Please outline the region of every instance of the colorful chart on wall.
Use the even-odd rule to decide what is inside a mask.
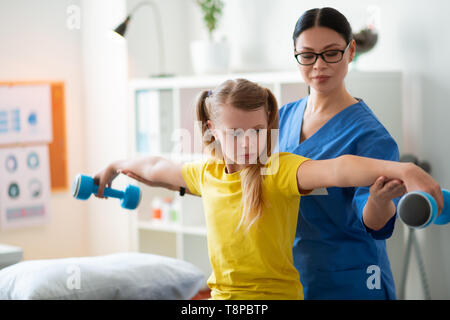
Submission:
[[[6,148],[29,144],[44,144],[49,145],[51,190],[66,192],[68,188],[66,141],[65,96],[64,82],[57,82],[36,81],[32,82],[0,82],[0,148]]]
[[[23,144],[36,142],[49,143],[52,141],[51,87],[47,83],[40,85],[2,86],[0,86],[0,145],[11,144]]]
[[[0,148],[0,155],[0,199],[0,226],[2,230],[27,226],[37,225],[41,225],[47,222],[49,218],[50,198],[50,182],[49,159],[49,153],[47,145],[9,148]]]

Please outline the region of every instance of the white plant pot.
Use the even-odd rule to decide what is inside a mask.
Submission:
[[[191,42],[190,46],[192,66],[195,74],[214,74],[227,73],[229,70],[230,50],[229,45],[226,41],[217,42],[213,41],[207,41],[199,40]]]

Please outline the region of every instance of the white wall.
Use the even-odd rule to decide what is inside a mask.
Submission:
[[[128,147],[128,133],[127,129],[128,121],[128,73],[126,40],[111,31],[126,17],[126,5],[124,0],[82,0],[83,23],[81,28],[82,38],[82,64],[85,100],[83,121],[85,126],[84,138],[87,160],[85,171],[88,175],[93,175],[106,167],[110,163],[127,157]],[[98,255],[129,250],[130,241],[128,212],[120,207],[120,202],[116,199],[105,200],[92,197],[87,203],[89,232],[89,254]],[[120,187],[124,181],[121,177],[113,182],[113,187]]]
[[[69,179],[82,170],[84,166],[85,156],[83,146],[83,131],[82,114],[83,98],[80,49],[81,40],[79,31],[66,28],[67,7],[72,4],[78,4],[78,0],[42,0],[38,1],[22,0],[15,1],[0,1],[0,81],[37,81],[41,80],[56,81],[61,81],[65,82],[66,104],[66,128],[68,169]],[[82,203],[73,200],[69,187],[67,192],[52,193],[50,207],[51,220],[47,225],[0,232],[0,243],[16,245],[24,248],[24,259],[52,258],[87,255],[87,227],[86,210]]]
[[[144,6],[137,10],[129,24],[126,35],[129,51],[129,74],[131,78],[152,76],[162,72],[179,75],[184,74],[188,74],[192,72],[189,53],[187,50],[190,40],[189,31],[191,22],[189,13],[191,8],[191,1],[181,0],[154,0],[159,10],[162,23],[163,44],[165,55],[165,70],[159,66],[159,43],[157,35],[157,26],[155,22],[154,9],[150,6]],[[127,12],[130,12],[141,0],[126,0]]]
[[[41,227],[24,228],[0,233],[0,242],[19,246],[24,249],[25,259],[55,258],[103,254],[120,251],[127,251],[129,247],[128,217],[117,201],[104,201],[93,198],[86,202],[73,199],[70,188],[73,177],[78,173],[95,174],[110,162],[126,156],[127,146],[127,83],[128,75],[126,42],[122,39],[110,38],[107,31],[115,27],[126,14],[125,2],[121,0],[68,1],[38,0],[0,1],[0,81],[32,81],[37,80],[64,81],[66,86],[66,122],[68,173],[69,185],[66,192],[51,193],[51,218],[49,224]],[[66,10],[73,5],[80,9],[81,17],[80,28],[71,29],[66,26],[70,13]],[[118,179],[116,185],[123,183],[123,179]]]

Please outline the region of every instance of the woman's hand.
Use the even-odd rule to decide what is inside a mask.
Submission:
[[[390,180],[383,176],[380,176],[370,188],[370,197],[376,202],[380,204],[385,204],[389,202],[393,199],[403,196],[407,191],[403,181],[398,179],[394,179]]]
[[[380,176],[370,188],[370,194],[363,211],[363,221],[366,227],[376,231],[384,227],[396,212],[396,208],[392,199],[400,197],[406,193],[406,188],[402,180],[396,179],[389,179],[384,176]]]

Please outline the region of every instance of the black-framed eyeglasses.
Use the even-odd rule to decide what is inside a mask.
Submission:
[[[319,56],[321,56],[322,60],[328,63],[336,63],[340,62],[343,58],[343,56],[350,45],[350,41],[344,50],[339,50],[335,49],[331,50],[327,50],[320,53],[310,52],[305,52],[294,54],[295,58],[300,65],[306,66],[315,64]]]

